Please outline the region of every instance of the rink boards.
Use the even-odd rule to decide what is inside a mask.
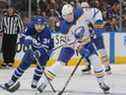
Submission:
[[[110,61],[112,63],[118,64],[122,63],[126,63],[126,33],[118,33],[112,32],[110,33],[105,33],[103,34],[104,36],[105,47],[106,47],[108,55],[109,55]],[[16,66],[20,63],[20,61],[21,59],[24,54],[25,51],[29,48],[31,47],[28,47],[17,45],[18,46],[18,50],[16,56],[16,62],[14,63],[17,63],[13,65]],[[62,34],[56,33],[55,34],[54,32],[53,37],[55,41],[55,46],[59,46],[63,44],[65,44],[66,40],[66,36],[65,38]],[[54,63],[58,56],[60,50],[59,48],[56,52],[55,50],[55,54],[54,52],[53,55],[50,60],[49,59],[48,65],[52,65]],[[74,56],[69,62],[68,65],[72,65],[76,64],[76,63],[80,56],[78,58],[75,54],[75,58]],[[2,45],[1,46],[2,42],[2,35],[0,35],[0,49]],[[80,63],[83,64],[83,62]],[[1,54],[0,57],[1,59]]]

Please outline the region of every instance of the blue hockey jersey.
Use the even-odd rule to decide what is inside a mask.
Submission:
[[[42,43],[40,44],[45,48],[49,50],[53,48],[54,46],[53,47],[54,42],[53,44],[53,39],[51,37],[51,33],[53,32],[51,28],[47,26],[41,31],[43,32],[37,32],[34,27],[35,22],[33,19],[26,27],[23,33],[24,35],[33,37],[33,38],[37,40],[38,43]],[[33,46],[34,48],[34,45]]]

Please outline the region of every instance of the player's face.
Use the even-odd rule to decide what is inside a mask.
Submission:
[[[74,18],[74,14],[72,13],[69,14],[65,16],[64,17],[65,20],[70,23],[73,22]]]
[[[34,26],[36,31],[38,32],[42,32],[42,31],[45,27],[45,25],[41,24],[35,24],[35,26]]]

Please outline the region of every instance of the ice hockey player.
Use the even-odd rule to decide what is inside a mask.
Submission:
[[[90,23],[89,26],[94,33],[92,34],[96,34],[92,37],[93,42],[95,45],[98,53],[101,59],[101,60],[105,67],[105,72],[108,74],[112,73],[111,72],[111,68],[109,63],[109,59],[107,53],[107,52],[104,45],[103,35],[102,35],[104,31],[104,27],[102,14],[100,10],[96,8],[90,7],[88,3],[86,2],[82,2],[81,7],[82,7],[85,14],[83,15],[85,15],[85,19],[88,19]],[[87,58],[88,62],[88,63],[84,65],[87,65],[85,69],[82,70],[82,72],[86,72],[91,70],[91,65],[89,60]]]
[[[18,43],[26,45],[30,45],[32,46],[32,50],[30,49],[27,50],[24,55],[20,64],[16,69],[17,70],[14,70],[13,74],[10,80],[1,87],[4,88],[8,91],[13,92],[17,90],[20,86],[20,82],[18,80],[28,68],[32,63],[35,59],[35,57],[37,58],[40,65],[37,64],[37,67],[35,68],[32,82],[31,86],[32,88],[36,88],[38,82],[41,77],[44,70],[44,66],[45,66],[49,58],[48,51],[53,48],[53,39],[51,38],[51,34],[52,30],[48,27],[47,22],[47,21],[44,17],[40,16],[38,16],[32,19],[32,20],[21,35],[22,37],[20,38],[20,42]]]
[[[90,34],[88,26],[88,21],[86,21],[83,17],[83,10],[80,9],[82,8],[76,7],[78,8],[73,8],[73,6],[69,4],[65,4],[62,9],[62,13],[63,21],[61,21],[60,26],[60,30],[62,34],[66,35],[67,39],[68,39],[66,44],[61,50],[58,58],[55,64],[50,68],[45,70],[45,72],[49,80],[53,80],[56,76],[56,75],[60,69],[61,71],[62,66],[66,64],[74,54],[75,53],[75,49],[73,48],[77,48],[79,52],[84,58],[88,58],[90,60],[94,70],[94,72],[96,76],[97,81],[100,87],[104,92],[108,92],[110,88],[105,84],[104,79],[104,68],[103,68],[99,58],[92,43],[90,38]],[[45,89],[48,83],[48,80],[44,77],[41,78],[44,80],[40,86],[38,87],[38,91],[41,92]],[[75,45],[74,43],[72,46],[68,44],[73,42],[75,41]],[[75,46],[77,47],[74,47]]]

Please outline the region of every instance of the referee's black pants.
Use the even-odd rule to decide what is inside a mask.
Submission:
[[[16,46],[17,38],[17,34],[4,34],[3,36],[2,47],[2,51],[4,62],[5,63],[14,63],[15,59],[16,51]]]

